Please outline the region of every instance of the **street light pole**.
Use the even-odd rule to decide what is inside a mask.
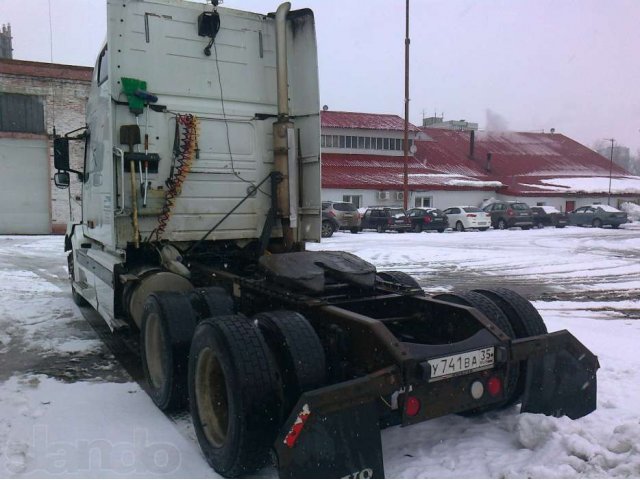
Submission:
[[[611,142],[610,159],[609,183],[608,194],[608,205],[610,205],[611,195],[612,174],[613,156],[614,144],[615,138],[610,138],[612,139],[606,139]]]
[[[410,42],[409,35],[409,0],[406,0],[406,24],[405,47],[405,107],[404,130],[404,152],[403,175],[403,206],[406,211],[408,208],[408,198],[409,194],[408,183],[408,154],[409,150],[408,139],[408,128],[409,106],[409,46]]]

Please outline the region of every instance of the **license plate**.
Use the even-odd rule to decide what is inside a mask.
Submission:
[[[486,223],[488,222],[478,222],[478,225],[483,225],[483,226],[488,224]]]
[[[449,356],[431,360],[427,360],[430,366],[430,377],[429,381],[431,382],[458,375],[492,368],[495,362],[494,355],[494,347],[488,347],[478,350]]]

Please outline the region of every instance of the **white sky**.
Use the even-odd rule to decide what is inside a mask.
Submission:
[[[481,128],[486,128],[488,110],[511,130],[528,131],[553,128],[589,146],[600,139],[613,137],[634,151],[640,147],[640,0],[412,0],[411,5],[411,121],[420,125],[423,109],[428,115],[444,112],[446,119],[462,119],[479,122]],[[404,1],[357,0],[292,0],[293,8],[312,7],[316,13],[320,66],[321,102],[331,109],[403,114],[404,84]],[[50,0],[52,5],[53,59],[59,63],[91,65],[105,35],[105,0]],[[15,59],[48,61],[50,52],[47,0],[0,0],[0,23],[12,23]],[[277,0],[227,0],[223,6],[262,12],[275,11]]]

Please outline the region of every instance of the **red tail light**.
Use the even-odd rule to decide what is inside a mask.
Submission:
[[[424,222],[427,223],[431,222],[432,218],[429,216],[425,216],[423,219]]]
[[[507,212],[506,212],[508,216],[512,216],[514,215],[514,211],[511,209],[507,209]]]
[[[419,413],[421,406],[420,400],[416,397],[412,396],[407,396],[405,403],[405,411],[407,416],[414,417]]]
[[[475,214],[466,214],[466,217],[471,218],[476,218],[477,215]]]
[[[495,397],[499,395],[502,391],[502,382],[499,377],[495,376],[492,377],[488,379],[486,386],[487,386],[487,390],[490,395]]]
[[[393,222],[391,218],[388,218],[387,220],[387,224],[391,225]]]
[[[333,211],[329,211],[328,214],[331,217],[336,217],[335,213]]]

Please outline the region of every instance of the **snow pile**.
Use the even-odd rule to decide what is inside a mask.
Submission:
[[[137,384],[93,383],[80,382],[67,384],[40,375],[14,377],[3,383],[0,394],[0,478],[45,477],[77,478],[88,477],[120,478],[135,477],[171,477],[202,478],[215,476],[191,440],[177,432],[176,425],[159,411]]]
[[[640,221],[640,206],[635,203],[631,202],[623,202],[620,207],[621,210],[627,213],[628,218],[636,222]]]
[[[540,184],[520,184],[524,186],[542,189],[548,191],[568,193],[578,193],[597,194],[608,193],[609,189],[609,176],[603,177],[567,177],[544,179],[540,180]],[[615,177],[611,179],[611,194],[640,194],[640,177],[636,176],[628,176],[624,177]]]

